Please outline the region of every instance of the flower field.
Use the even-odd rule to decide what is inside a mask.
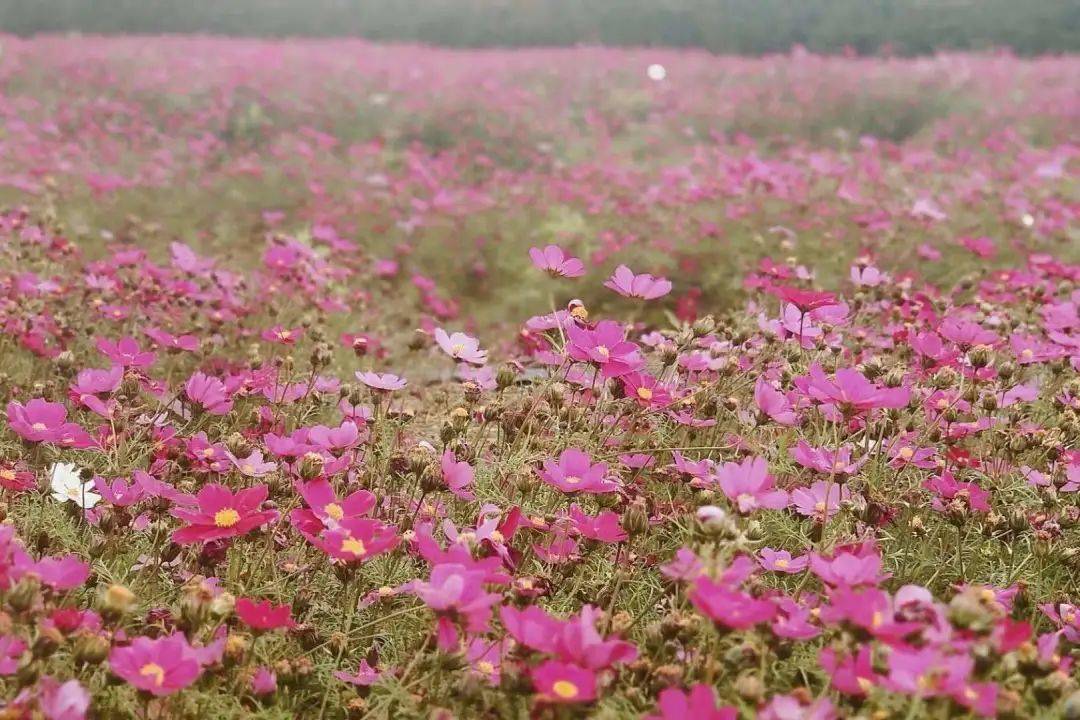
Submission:
[[[596,49],[451,51],[359,41],[58,37],[0,38],[0,393],[6,411],[0,432],[0,718],[596,718],[725,719],[1080,718],[1080,306],[1080,59],[951,54],[917,59],[823,57],[801,52],[750,60],[688,51]]]

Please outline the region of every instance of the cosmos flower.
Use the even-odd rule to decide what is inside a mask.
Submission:
[[[261,485],[234,493],[226,486],[214,483],[206,485],[196,494],[197,508],[173,507],[170,513],[188,524],[172,533],[172,541],[178,544],[188,544],[242,536],[278,518],[277,510],[259,510],[268,495],[267,486]]]
[[[542,469],[538,471],[540,478],[546,483],[565,493],[574,494],[578,493],[597,494],[611,492],[618,488],[618,484],[607,476],[609,466],[605,463],[593,464],[589,454],[575,448],[568,448],[562,452],[557,460],[551,459],[544,460]]]
[[[672,283],[665,278],[655,277],[648,273],[635,274],[625,265],[619,265],[609,279],[604,282],[604,286],[625,297],[637,298],[651,300],[667,295],[672,290]]]
[[[584,265],[580,259],[567,255],[563,249],[556,245],[550,244],[541,249],[536,247],[530,248],[529,252],[533,265],[537,268],[557,277],[577,278],[585,274]]]
[[[460,332],[449,334],[441,328],[437,328],[434,332],[435,339],[440,348],[453,359],[476,365],[484,365],[487,361],[487,352],[479,349],[479,340]]]
[[[782,509],[788,506],[789,497],[787,492],[775,489],[773,477],[768,474],[767,462],[763,457],[748,458],[741,463],[726,463],[718,469],[716,476],[721,489],[728,498],[734,502],[740,513],[747,514],[758,509]]]
[[[160,638],[136,637],[129,646],[114,647],[109,656],[109,665],[112,672],[136,688],[160,697],[174,693],[189,686],[197,680],[203,669],[194,650],[182,633],[174,633]]]
[[[50,469],[50,488],[52,492],[52,497],[59,502],[71,502],[83,509],[93,508],[103,497],[94,491],[95,481],[82,479],[80,471],[75,465],[68,463],[55,463]]]

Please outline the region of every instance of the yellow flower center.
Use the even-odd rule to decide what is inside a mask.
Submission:
[[[497,530],[493,530],[489,535],[489,539],[494,543],[500,543],[504,542],[505,538],[501,532]]]
[[[165,671],[160,665],[151,662],[144,665],[140,670],[140,675],[146,677],[153,677],[154,684],[158,686],[163,685],[165,678]]]
[[[241,466],[241,470],[245,473],[254,473],[255,467],[250,463],[245,463]]]
[[[32,424],[32,428],[36,431],[44,431],[48,427],[44,423],[40,422],[36,422]]]
[[[214,448],[207,448],[203,449],[202,454],[204,458],[211,458],[214,454]]]
[[[840,460],[836,460],[838,461],[835,461],[833,466],[835,470],[840,470],[846,467],[846,463]]]
[[[1034,356],[1034,352],[1029,348],[1025,348],[1021,353],[1021,358],[1028,360],[1032,359]]]
[[[282,340],[289,340],[292,336],[292,332],[289,330],[278,331],[278,338]]]
[[[16,474],[13,470],[9,469],[0,470],[0,479],[7,481],[12,481],[16,479]]]
[[[568,476],[565,478],[565,482],[570,485],[575,485],[581,483],[581,478],[574,476]]]
[[[325,514],[332,519],[337,520],[341,520],[344,515],[344,511],[342,507],[335,503],[329,503],[324,508]]]
[[[579,688],[572,682],[565,680],[559,680],[554,683],[552,687],[553,693],[557,696],[564,699],[572,699],[578,696],[579,692]]]
[[[899,455],[902,459],[906,460],[910,460],[914,454],[914,450],[909,447],[904,447],[899,451]]]
[[[494,665],[490,661],[483,660],[476,663],[476,670],[483,674],[488,675],[492,675],[495,673],[495,669]]]
[[[637,390],[637,394],[639,398],[647,401],[653,399],[653,391],[646,387],[639,387]]]
[[[366,547],[363,542],[358,539],[350,537],[343,541],[341,547],[341,551],[352,555],[358,557],[362,556],[366,554]]]
[[[826,502],[820,501],[815,504],[815,511],[820,512],[824,512],[826,509]]]
[[[790,564],[788,560],[782,558],[776,560],[775,563],[776,567],[781,568],[787,568]]]
[[[454,355],[459,354],[464,351],[464,345],[461,343],[457,343],[452,345],[451,349]]]
[[[607,347],[603,345],[598,345],[595,349],[598,354],[604,357],[610,357],[610,351]]]
[[[239,522],[240,516],[236,510],[231,508],[226,508],[216,512],[214,516],[214,523],[217,527],[224,528],[228,528],[234,526]]]

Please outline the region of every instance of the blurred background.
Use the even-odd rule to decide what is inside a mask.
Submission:
[[[723,54],[759,54],[785,51],[797,44],[819,52],[923,54],[942,49],[979,49],[1009,47],[1022,56],[1080,50],[1080,0],[241,0],[0,0],[0,29],[17,34],[69,31],[92,33],[204,33],[253,36],[350,36],[461,47],[512,46],[559,46],[583,43],[626,46],[696,47]]]

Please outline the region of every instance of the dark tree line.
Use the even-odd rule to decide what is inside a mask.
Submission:
[[[581,43],[699,47],[718,53],[758,54],[787,50],[796,43],[817,51],[836,52],[848,47],[865,54],[887,47],[898,53],[917,54],[942,49],[976,49],[1007,46],[1024,55],[1080,50],[1080,0],[0,0],[0,30],[20,34],[65,31],[96,33],[205,33],[265,36],[359,36],[381,40],[411,41],[460,47],[562,45]]]

